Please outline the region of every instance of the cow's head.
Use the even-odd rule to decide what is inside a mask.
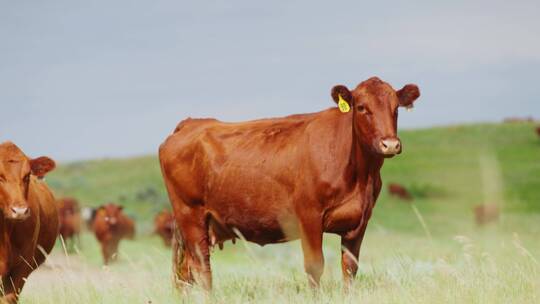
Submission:
[[[412,107],[413,103],[420,95],[419,89],[416,85],[412,84],[405,85],[401,90],[396,91],[388,84],[382,81],[376,77],[372,77],[358,85],[355,89],[351,91],[346,87],[342,85],[338,85],[333,88],[331,92],[332,97],[336,103],[342,102],[346,102],[351,111],[342,114],[345,115],[353,115],[353,130],[354,134],[361,144],[368,148],[373,152],[386,157],[391,157],[397,154],[401,153],[402,148],[400,140],[397,136],[397,120],[399,107]]]
[[[101,206],[97,209],[97,216],[102,217],[105,222],[112,228],[116,227],[119,222],[120,218],[122,214],[123,206],[117,205],[112,203],[108,203],[108,204]]]
[[[55,162],[47,157],[41,157],[34,159],[30,159],[14,144],[10,142],[0,143],[0,211],[3,217],[9,220],[22,220],[27,219],[30,215],[30,210],[28,204],[28,197],[32,176],[39,178],[43,177],[49,172],[55,168]]]

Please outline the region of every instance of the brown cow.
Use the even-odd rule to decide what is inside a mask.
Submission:
[[[175,259],[174,269],[178,280],[190,282],[196,281],[207,288],[211,288],[210,252],[209,247],[241,234],[247,240],[261,245],[301,239],[305,269],[312,285],[317,287],[323,270],[322,235],[326,232],[338,234],[342,240],[342,270],[347,287],[355,275],[360,247],[368,221],[382,185],[380,173],[384,160],[401,152],[401,144],[397,134],[398,106],[410,107],[420,94],[418,86],[410,84],[397,91],[380,79],[373,77],[361,83],[352,91],[340,84],[331,90],[332,99],[340,106],[316,113],[238,123],[226,123],[211,119],[188,119],[181,122],[159,149],[160,164],[179,230],[179,241],[173,240]]]
[[[388,186],[389,193],[392,195],[396,196],[401,199],[410,201],[411,199],[412,201],[412,196],[405,187],[399,184],[395,183],[390,183]]]
[[[81,228],[81,218],[79,205],[76,199],[67,197],[58,200],[57,202],[59,214],[59,218],[60,226],[59,233],[65,242],[68,249],[72,249],[76,238],[78,239]]]
[[[534,120],[534,118],[530,116],[526,117],[509,117],[505,118],[503,122],[506,123],[524,123],[533,122]]]
[[[495,204],[481,204],[474,207],[475,218],[477,225],[483,225],[487,224],[491,222],[496,222],[499,218],[499,207]]]
[[[135,229],[133,220],[126,216],[123,212],[123,207],[112,203],[108,203],[96,209],[95,217],[93,221],[92,228],[98,241],[100,242],[105,265],[116,259],[118,251],[118,247],[120,240],[124,238],[133,239],[135,233]]]
[[[0,290],[0,303],[16,303],[27,278],[33,270],[42,264],[53,247],[58,233],[58,213],[53,195],[42,179],[47,173],[55,168],[55,162],[47,157],[41,157],[34,159],[29,158],[14,144],[10,142],[0,143],[0,274],[3,286]]]
[[[165,246],[170,247],[172,241],[174,229],[174,216],[169,210],[164,210],[157,214],[154,220],[155,232],[157,234],[163,239]]]
[[[536,127],[536,132],[539,137],[540,137],[540,126]]]

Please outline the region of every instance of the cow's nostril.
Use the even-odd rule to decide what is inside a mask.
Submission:
[[[12,207],[10,208],[11,210],[13,215],[18,217],[19,216],[24,216],[29,214],[30,210],[28,207]]]
[[[384,148],[388,148],[388,147],[384,141],[382,141],[382,145]]]

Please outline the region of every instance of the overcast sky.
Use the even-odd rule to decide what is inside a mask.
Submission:
[[[536,1],[352,1],[199,1],[16,1],[0,0],[0,141],[13,140],[30,156],[47,155],[61,161],[106,157],[118,157],[155,153],[159,145],[181,119],[188,117],[214,117],[229,121],[235,121],[317,111],[333,106],[329,93],[332,86],[339,83],[353,87],[366,78],[377,75],[398,89],[407,83],[419,84],[422,94],[414,112],[400,115],[400,126],[406,128],[480,121],[498,121],[507,116],[540,116],[540,4]]]

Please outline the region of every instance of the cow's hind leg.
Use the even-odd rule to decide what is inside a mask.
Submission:
[[[179,275],[188,278],[188,283],[196,282],[206,289],[211,289],[212,281],[211,277],[210,256],[208,232],[206,220],[203,214],[194,210],[188,215],[181,217],[177,221],[181,237],[184,256],[185,261],[180,264]]]
[[[183,241],[179,230],[175,224],[173,237],[172,242],[173,258],[173,269],[174,283],[177,288],[182,288],[187,283],[191,282],[192,278],[190,277],[188,261],[187,253],[185,249]]]

